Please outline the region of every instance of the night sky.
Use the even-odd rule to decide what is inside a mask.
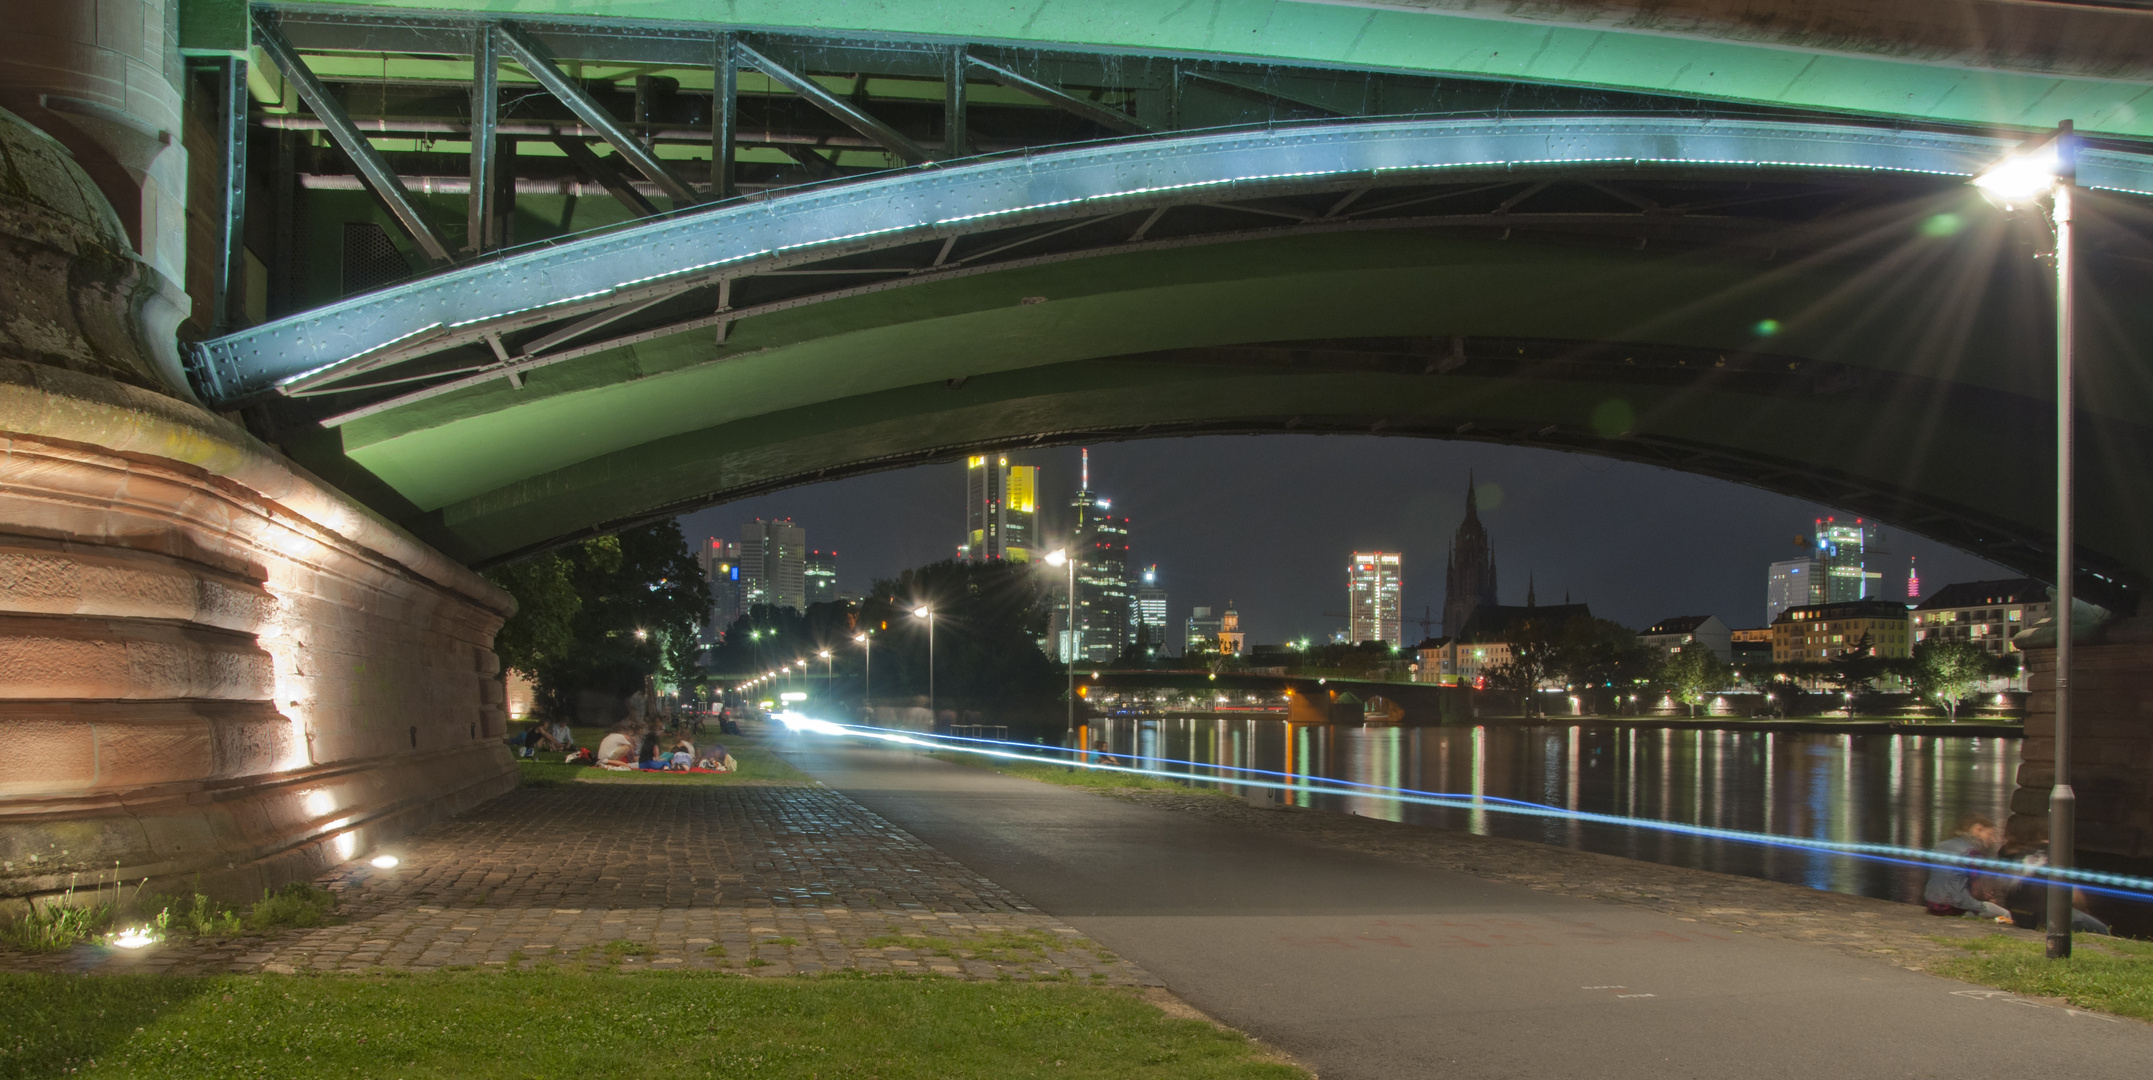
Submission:
[[[1523,604],[1530,573],[1540,602],[1585,601],[1595,614],[1637,629],[1674,614],[1715,614],[1734,627],[1763,625],[1768,563],[1803,555],[1794,539],[1836,510],[1730,483],[1608,459],[1542,450],[1403,438],[1269,435],[1156,440],[1092,446],[1091,486],[1130,519],[1132,555],[1138,564],[1156,563],[1169,595],[1171,627],[1179,627],[1192,605],[1237,606],[1252,644],[1330,636],[1346,606],[1346,565],[1353,550],[1402,551],[1406,640],[1417,641],[1424,608],[1440,623],[1448,545],[1461,519],[1469,470],[1481,484],[1480,510],[1494,549],[1503,603]],[[861,594],[877,578],[954,554],[963,526],[964,466],[953,462],[824,483],[709,508],[680,518],[690,543],[739,536],[739,524],[755,517],[790,517],[805,528],[810,547],[838,550],[840,589]],[[1887,526],[1889,596],[1903,596],[1908,554],[1918,557],[1924,593],[1953,582],[2020,575],[1945,546]],[[1012,453],[1012,462],[1040,465],[1048,529],[1062,529],[1078,477],[1079,451],[1071,447]]]

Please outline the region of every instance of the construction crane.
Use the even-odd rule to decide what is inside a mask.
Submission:
[[[1433,627],[1438,623],[1432,616],[1432,606],[1424,605],[1424,616],[1418,620],[1406,620],[1420,626],[1423,631],[1423,640],[1434,637]]]

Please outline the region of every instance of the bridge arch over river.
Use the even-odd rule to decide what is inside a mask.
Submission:
[[[511,3],[441,13],[380,5],[182,5],[178,44],[50,32],[147,70],[182,69],[149,99],[108,94],[97,76],[0,56],[13,122],[15,305],[51,325],[10,331],[11,555],[66,587],[13,593],[18,647],[56,673],[90,656],[159,654],[170,679],[124,664],[11,689],[54,759],[98,762],[68,775],[0,778],[42,807],[13,827],[6,892],[49,891],[68,867],[277,876],[346,855],[507,783],[490,635],[508,608],[471,570],[595,532],[800,482],[1039,443],[1211,433],[1343,432],[1500,441],[1628,458],[1743,482],[1868,514],[2040,576],[2048,568],[2051,304],[2039,214],[2002,215],[1965,181],[2040,127],[2075,118],[2086,131],[2082,593],[2128,615],[2153,579],[2153,323],[2153,135],[2141,13],[1965,1],[2012,32],[1930,31],[1891,12],[1788,1],[1788,20],[1763,28],[1704,0],[1618,25],[1587,4],[1531,27],[1430,0],[1424,13],[1293,3],[1220,5],[1208,27],[1052,3],[1021,25],[993,5],[947,5],[895,27],[858,26],[849,9],[768,0],[720,25],[692,5],[638,6],[641,19],[520,18]],[[2086,842],[2153,858],[2150,779],[2124,769]],[[130,502],[129,473],[158,473],[166,494]],[[127,755],[162,737],[185,753]]]
[[[1631,458],[1726,477],[1874,515],[2039,575],[2045,565],[2046,471],[2030,465],[2047,435],[2049,307],[2031,233],[1989,210],[1963,181],[2009,147],[2005,141],[1826,124],[1568,116],[1311,125],[1118,143],[926,169],[720,206],[481,262],[205,342],[192,367],[206,397],[227,404],[269,393],[300,401],[319,427],[292,440],[299,460],[385,496],[376,504],[455,557],[483,563],[640,518],[819,478],[1043,442],[1224,432],[1327,431],[1490,439]],[[2127,299],[2153,284],[2141,267],[2153,158],[2097,152],[2084,165],[2115,239],[2098,257],[2090,444],[2086,553],[2094,592],[2124,604],[2153,570],[2153,532],[2125,508],[2153,500],[2153,481],[2131,463],[2153,449],[2153,387],[2141,378],[2153,312]]]

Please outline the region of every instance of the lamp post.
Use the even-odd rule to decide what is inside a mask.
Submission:
[[[818,655],[826,661],[826,691],[833,677],[834,664],[832,651],[828,649],[822,649]]]
[[[2045,195],[2051,200],[2055,237],[2056,301],[2056,557],[2055,583],[2054,772],[2049,802],[2050,866],[2069,870],[2075,863],[2075,794],[2068,779],[2071,756],[2070,700],[2075,559],[2074,395],[2073,390],[2074,332],[2073,199],[2077,142],[2071,121],[2063,121],[2052,135],[2020,147],[1972,180],[1990,201],[2009,211],[2017,205],[2035,203]],[[2069,958],[2072,950],[2072,885],[2051,876],[2047,900],[2047,955],[2053,959]]]
[[[869,635],[863,632],[855,637],[855,641],[863,645],[864,656],[863,665],[863,688],[862,703],[864,709],[871,695],[871,639]]]
[[[1075,710],[1074,673],[1076,599],[1074,593],[1074,573],[1077,561],[1066,548],[1045,555],[1045,561],[1051,565],[1066,565],[1068,576],[1068,604],[1069,620],[1063,636],[1063,648],[1067,670],[1067,687],[1066,691],[1067,709],[1066,732],[1069,737],[1074,737],[1074,716]]]
[[[934,613],[930,606],[923,605],[914,609],[912,614],[927,621],[929,633],[929,651],[930,731],[938,719],[936,704],[934,678]]]

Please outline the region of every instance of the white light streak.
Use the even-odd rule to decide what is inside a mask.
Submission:
[[[1109,764],[1072,757],[1051,757],[992,748],[985,744],[1027,746],[1034,745],[931,735],[924,739],[913,733],[854,725],[841,725],[803,717],[786,723],[793,730],[852,737],[1015,760],[1204,783],[1231,783],[1245,787],[1366,797],[1375,794],[1413,804],[1472,811],[1488,811],[1648,829],[1769,846],[1788,847],[1912,865],[1974,868],[2021,876],[2051,877],[2076,882],[2102,891],[2153,899],[2153,879],[2070,868],[2044,868],[2037,876],[2019,862],[1980,858],[1955,858],[1922,849],[1883,844],[1827,841],[1567,809],[1499,797],[1429,792],[1226,765],[1157,759],[1166,764],[1192,765],[1241,775],[1225,776]]]

